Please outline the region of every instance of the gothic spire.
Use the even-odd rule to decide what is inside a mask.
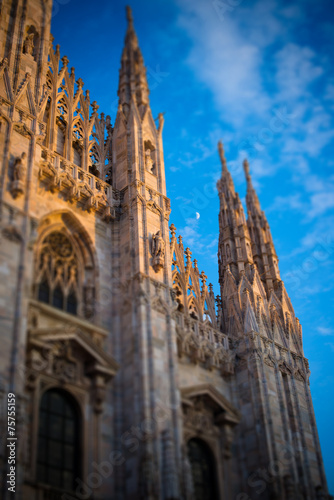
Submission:
[[[261,209],[258,197],[252,183],[248,162],[246,158],[243,163],[247,184],[246,202],[248,213],[248,218],[247,223],[252,242],[252,248],[254,260],[256,263],[261,277],[265,283],[268,293],[273,287],[274,280],[280,280],[280,276],[278,266],[278,258],[275,249],[269,225],[264,212]]]
[[[131,103],[132,95],[138,107],[149,104],[149,92],[146,75],[146,71],[143,58],[138,43],[138,39],[134,28],[131,8],[127,5],[126,9],[126,13],[128,25],[125,37],[124,47],[121,59],[121,67],[119,73],[119,85],[118,89],[119,103],[123,107],[123,111],[126,112]]]
[[[250,269],[249,265],[253,263],[250,238],[247,226],[243,207],[239,195],[235,191],[233,180],[227,166],[222,142],[219,140],[218,149],[222,167],[222,174],[220,179],[217,184],[220,201],[219,224],[220,231],[219,238],[219,247],[218,251],[219,259],[219,279],[222,287],[224,282],[227,271],[231,271],[237,282],[238,282],[242,274]]]
[[[235,192],[234,184],[230,173],[228,170],[222,141],[218,141],[218,150],[222,168],[222,173],[221,178],[218,182],[217,187],[218,187],[219,195],[224,194],[226,199],[230,199],[230,195],[234,196]]]
[[[255,190],[253,186],[251,177],[249,169],[249,164],[247,159],[245,159],[243,163],[244,170],[246,178],[247,183],[247,187],[246,202],[248,212],[250,212],[253,216],[256,215],[260,215],[261,213],[261,209],[259,200]]]
[[[218,150],[221,162],[222,168],[222,172],[228,172],[227,168],[226,157],[225,159],[225,154],[222,141],[220,140],[219,139],[218,146]]]

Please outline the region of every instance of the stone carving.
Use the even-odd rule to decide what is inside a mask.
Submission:
[[[261,349],[254,347],[250,352],[250,358],[248,359],[257,360],[261,360],[262,358],[262,354]]]
[[[32,56],[33,55],[34,45],[34,33],[29,33],[25,39],[23,47],[23,52],[28,55]]]
[[[62,358],[57,358],[54,360],[53,371],[54,375],[61,380],[62,380],[66,382],[73,382],[76,380],[77,376],[77,369],[76,365],[72,362]]]
[[[116,218],[117,213],[114,207],[120,204],[118,192],[109,184],[98,179],[90,173],[89,174],[82,169],[69,162],[62,161],[59,166],[55,161],[55,157],[51,155],[45,150],[42,151],[42,161],[40,162],[39,177],[40,181],[47,184],[47,188],[52,192],[58,191],[63,193],[65,198],[72,203],[76,202],[80,204],[84,210],[90,212],[92,211],[99,212],[102,218],[108,222]]]
[[[28,126],[24,123],[19,122],[14,124],[14,129],[23,136],[29,138],[30,138],[32,134],[31,131]]]
[[[160,230],[156,232],[158,233],[153,234],[152,237],[152,265],[155,271],[156,272],[157,272],[164,267],[165,247],[165,243],[161,235]]]
[[[213,423],[213,418],[212,414],[208,412],[203,408],[197,410],[192,409],[187,411],[186,415],[187,421],[187,425],[189,425],[196,429],[199,432],[205,428],[207,433],[212,429]]]
[[[164,216],[166,220],[169,220],[169,218],[171,211],[170,201],[167,197],[165,200],[165,211]]]
[[[292,371],[290,367],[286,361],[285,360],[281,360],[278,365],[280,372],[286,375],[291,375],[292,373]]]
[[[151,156],[151,151],[148,147],[145,152],[145,166],[147,171],[151,173],[153,173],[154,163]]]
[[[46,128],[44,124],[39,123],[39,133],[36,139],[38,144],[42,144],[44,142],[46,135]]]
[[[198,323],[198,320],[192,320],[192,324],[188,325],[184,324],[182,328],[179,326],[176,327],[177,333],[177,348],[179,357],[187,356],[193,364],[201,363],[204,368],[208,370],[217,369],[221,372],[222,376],[229,376],[234,372],[235,354],[225,348],[224,343],[225,336],[220,332],[213,330],[207,331],[207,338],[200,337],[192,328],[195,322]],[[180,318],[182,313],[177,313]]]
[[[298,380],[304,382],[305,380],[305,375],[298,369],[297,369],[294,374],[296,380]]]
[[[264,358],[264,363],[271,367],[275,367],[275,361],[273,357],[269,352]]]
[[[11,226],[6,226],[2,231],[2,236],[10,241],[14,242],[15,243],[21,243],[22,239],[22,236],[18,229],[13,225],[9,225]]]
[[[13,174],[13,180],[23,181],[25,174],[25,162],[26,154],[24,151],[21,156],[16,158],[14,165]]]
[[[24,190],[24,182],[26,175],[26,153],[23,151],[22,155],[16,158],[13,167],[13,179],[10,188],[11,193],[14,199],[23,194]]]

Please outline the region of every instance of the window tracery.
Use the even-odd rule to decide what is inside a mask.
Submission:
[[[37,299],[73,314],[77,314],[80,291],[78,261],[71,242],[65,234],[57,231],[52,233],[47,236],[43,243],[38,260],[37,279]]]
[[[54,50],[51,45],[48,61],[49,67],[47,72],[45,89],[51,95],[55,89],[57,96],[50,100],[50,113],[44,113],[44,120],[46,127],[46,135],[42,144],[78,167],[111,184],[112,180],[111,170],[112,166],[111,158],[112,154],[112,138],[113,130],[110,117],[103,114],[98,115],[98,106],[96,101],[91,102],[89,91],[83,92],[84,83],[80,78],[76,80],[74,67],[68,70],[68,57],[61,57],[58,49]],[[71,130],[67,129],[71,124]]]
[[[63,117],[66,117],[68,113],[68,107],[66,101],[64,97],[62,97],[57,103],[57,113]]]

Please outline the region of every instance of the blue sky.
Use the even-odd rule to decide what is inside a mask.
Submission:
[[[334,117],[334,77],[333,73],[334,9],[331,1],[237,0],[136,0],[131,3],[136,29],[148,72],[151,105],[154,117],[165,111],[164,148],[168,195],[172,204],[171,219],[212,283],[218,294],[217,260],[218,222],[218,197],[215,190],[220,168],[216,147],[218,139],[223,139],[229,167],[241,198],[245,197],[245,182],[242,170],[242,159],[248,155],[255,185],[272,230],[281,272],[296,312],[303,326],[305,355],[310,361],[312,394],[330,491],[334,495],[334,474],[332,416],[334,412],[333,384],[334,340],[333,304],[334,270]],[[90,93],[92,100],[96,99],[102,111],[114,120],[117,107],[118,70],[126,26],[124,1],[55,0],[51,31],[61,46],[61,55],[66,54]]]

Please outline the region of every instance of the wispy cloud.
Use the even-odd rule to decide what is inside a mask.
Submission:
[[[320,326],[317,328],[317,332],[321,335],[326,336],[330,336],[334,335],[334,329],[326,327]]]
[[[253,154],[255,163],[258,157],[266,160],[266,168],[261,171],[254,165],[255,175],[274,175],[277,169],[290,167],[295,181],[300,182],[293,170],[297,160],[304,173],[311,170],[307,161],[302,165],[300,156],[315,158],[334,137],[333,121],[327,107],[321,99],[321,93],[315,94],[313,88],[325,74],[328,63],[325,57],[320,60],[313,48],[293,40],[294,32],[304,21],[305,13],[297,6],[283,7],[280,2],[273,0],[266,1],[241,2],[233,9],[228,9],[223,18],[217,14],[214,3],[203,0],[178,0],[181,10],[179,25],[187,32],[192,44],[187,61],[196,76],[211,92],[222,121],[227,124],[227,130],[233,130],[233,140],[240,150],[250,141],[253,145],[253,149],[245,147],[245,151]],[[274,129],[270,126],[274,112],[283,105],[291,118],[287,126]],[[328,83],[324,89],[324,99],[332,99],[334,95],[334,83]],[[312,213],[317,214],[316,208]]]

